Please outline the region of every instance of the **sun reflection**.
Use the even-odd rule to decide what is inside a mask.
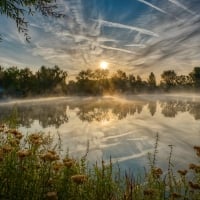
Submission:
[[[112,114],[112,111],[109,110],[106,114],[105,112],[103,117],[102,115],[102,117],[101,121],[100,121],[103,126],[107,126],[108,125],[112,122],[116,120],[117,120],[116,116],[113,112]]]

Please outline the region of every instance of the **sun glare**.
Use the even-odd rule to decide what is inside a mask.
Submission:
[[[108,69],[108,67],[109,63],[104,61],[103,60],[100,64],[100,68],[104,70]]]

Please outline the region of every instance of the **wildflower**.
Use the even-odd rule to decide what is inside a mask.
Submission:
[[[42,143],[42,136],[39,134],[31,134],[30,136],[29,134],[29,139],[30,143],[37,145],[43,144]]]
[[[47,199],[50,200],[58,200],[57,192],[53,191],[54,192],[48,192],[46,195]]]
[[[7,153],[11,151],[12,151],[12,147],[9,145],[4,145],[2,148],[3,152]]]
[[[74,162],[72,161],[67,161],[69,162],[64,162],[64,164],[67,168],[71,168],[74,164]]]
[[[197,173],[199,173],[200,171],[200,166],[192,163],[189,165],[189,169],[191,169],[195,171]]]
[[[63,164],[59,162],[57,162],[53,165],[53,169],[56,171],[59,171],[63,166]]]
[[[84,184],[82,183],[86,182],[87,178],[86,175],[73,175],[71,178],[72,181],[77,184]]]
[[[186,175],[188,171],[186,170],[180,170],[176,171],[182,176],[185,176]]]
[[[20,159],[22,159],[30,155],[30,151],[28,150],[21,150],[17,152],[18,155]]]
[[[11,146],[16,146],[20,144],[18,143],[20,143],[18,139],[12,139],[14,140],[10,140],[9,142]]]
[[[68,168],[70,168],[75,164],[75,160],[74,159],[67,158],[63,159],[63,161],[64,165]]]
[[[189,182],[188,182],[190,187],[195,190],[200,190],[200,185],[196,183],[191,182],[190,180]]]
[[[52,150],[48,150],[48,152],[54,155],[56,154],[56,151]]]
[[[16,129],[10,129],[6,132],[8,133],[12,133],[11,134],[15,135],[19,133]]]
[[[20,140],[23,136],[19,131],[15,136],[16,138]]]
[[[152,172],[154,176],[154,177],[159,178],[161,174],[162,176],[163,172],[161,168],[154,168],[152,171]]]
[[[53,154],[49,152],[46,153],[41,155],[40,154],[40,158],[45,161],[52,161],[59,160],[59,156],[57,154]]]

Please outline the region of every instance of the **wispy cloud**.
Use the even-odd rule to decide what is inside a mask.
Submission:
[[[146,46],[142,44],[128,44],[124,46],[130,47],[134,47],[145,48]]]
[[[108,21],[102,20],[94,20],[93,18],[93,21],[97,21],[101,23],[104,26],[116,28],[122,29],[126,29],[134,31],[139,32],[146,35],[157,37],[159,36],[158,34],[149,30],[133,26],[126,25],[118,23]]]
[[[193,15],[195,15],[195,12],[191,10],[181,3],[176,0],[167,0],[170,2],[174,4],[178,7],[182,8],[184,10]]]
[[[36,15],[30,19],[30,34],[32,38],[31,44],[25,43],[22,35],[17,34],[15,23],[8,23],[6,18],[0,20],[0,26],[5,28],[1,30],[2,35],[6,36],[4,41],[0,45],[0,64],[8,64],[12,65],[15,63],[24,66],[31,66],[33,62],[35,67],[43,65],[51,66],[56,64],[64,69],[69,71],[69,74],[74,74],[81,70],[89,67],[93,69],[97,68],[101,60],[107,60],[110,64],[110,71],[119,69],[136,74],[144,75],[152,71],[159,74],[170,67],[186,73],[191,70],[191,68],[200,63],[200,59],[199,55],[200,49],[199,41],[200,35],[200,17],[196,14],[200,8],[200,1],[196,0],[176,0],[160,1],[156,0],[152,1],[143,0],[131,1],[136,3],[143,8],[141,13],[137,10],[137,6],[130,6],[128,1],[123,1],[122,5],[127,7],[120,12],[115,6],[119,1],[112,0],[106,1],[58,0],[62,4],[66,14],[65,18],[58,19],[48,18],[44,18],[40,15]],[[182,20],[173,20],[177,17]],[[125,14],[123,10],[128,10]]]
[[[125,49],[117,48],[104,45],[98,45],[102,48],[112,50],[124,52],[125,53],[134,54],[136,53]]]
[[[145,4],[154,9],[162,13],[167,14],[167,12],[160,8],[144,0],[136,0],[138,1]]]

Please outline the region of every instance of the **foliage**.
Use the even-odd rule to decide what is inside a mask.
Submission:
[[[62,70],[57,66],[50,68],[43,66],[34,74],[29,68],[20,69],[16,67],[4,68],[0,66],[0,96],[15,96],[15,97],[32,95],[48,95],[46,94],[55,95],[59,94],[78,95],[94,95],[115,94],[119,94],[123,93],[128,94],[149,93],[156,92],[185,91],[189,91],[193,90],[196,91],[200,89],[200,67],[195,67],[192,72],[187,75],[177,75],[175,71],[173,70],[164,71],[161,75],[161,80],[159,85],[156,81],[156,77],[153,72],[150,73],[147,80],[143,80],[141,76],[132,74],[127,74],[121,70],[119,70],[110,75],[108,70],[102,70],[98,69],[94,70],[88,69],[80,71],[75,80],[70,80],[66,84],[66,79],[68,75],[67,71]]]
[[[28,68],[23,69],[19,69],[16,67],[12,67],[5,69],[4,70],[1,66],[0,69],[0,87],[4,88],[4,95],[11,96],[19,96],[38,95],[43,95],[51,93],[52,94],[56,94],[63,93],[65,82],[67,76],[67,72],[62,71],[58,66],[56,66],[52,68],[48,68],[44,66],[42,66],[35,74]]]
[[[188,170],[177,170],[177,178],[173,169],[172,160],[172,146],[170,146],[170,153],[168,161],[168,168],[167,173],[163,174],[163,170],[157,166],[156,156],[158,152],[158,135],[157,137],[153,155],[149,155],[150,169],[146,172],[144,181],[139,181],[139,176],[131,176],[126,172],[124,176],[119,169],[113,167],[112,160],[106,165],[103,160],[100,166],[96,164],[88,168],[86,157],[87,153],[80,160],[76,160],[68,155],[62,158],[60,150],[61,148],[60,144],[56,145],[50,136],[42,133],[35,133],[25,136],[16,129],[10,129],[5,125],[0,125],[0,198],[9,200],[14,199],[18,200],[29,199],[47,199],[60,200],[64,199],[85,200],[148,200],[152,199],[159,200],[173,200],[177,199],[186,200],[200,200],[200,167],[199,162],[195,164],[191,163]],[[198,159],[200,156],[200,147],[195,145],[194,149]]]
[[[28,25],[27,16],[29,15],[33,15],[37,12],[40,12],[42,15],[47,16],[59,17],[64,16],[57,9],[58,5],[57,5],[55,0],[1,0],[0,3],[0,15],[4,15],[12,20],[16,23],[18,31],[24,34],[25,39],[30,42],[30,37],[28,34]]]
[[[165,71],[161,74],[162,82],[165,88],[168,90],[176,85],[176,76],[177,76],[174,70],[167,70],[169,71]]]

